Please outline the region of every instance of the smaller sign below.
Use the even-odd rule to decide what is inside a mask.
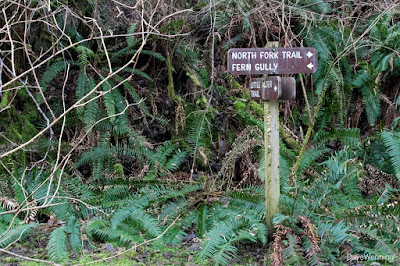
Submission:
[[[256,100],[277,100],[280,98],[281,94],[281,77],[277,76],[269,76],[271,77],[260,78],[256,78],[250,79],[250,95],[251,99]]]
[[[279,99],[282,100],[290,100],[295,99],[296,95],[296,85],[295,78],[293,77],[281,77],[281,82],[282,90],[281,95]]]

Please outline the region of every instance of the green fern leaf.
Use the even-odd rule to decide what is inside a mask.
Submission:
[[[397,132],[383,131],[381,134],[384,144],[389,155],[395,172],[395,174],[398,180],[400,180],[400,134]]]
[[[191,151],[193,155],[197,155],[196,154],[201,146],[205,146],[207,141],[207,113],[203,112],[198,112],[200,113],[192,113],[188,123],[189,133],[187,138],[189,143],[192,147],[192,151]]]
[[[67,64],[71,64],[71,62],[66,62],[62,60],[53,64],[44,72],[39,81],[40,87],[41,85],[42,92],[46,91],[48,86],[54,78],[56,78],[59,74],[62,71],[66,68]],[[41,104],[43,100],[41,96],[36,98],[41,102],[37,103]]]
[[[78,59],[79,65],[81,69],[82,70],[86,69],[86,65],[87,66],[89,62],[88,59],[94,57],[94,52],[86,46],[81,45],[75,48],[78,53]]]
[[[135,102],[140,103],[139,105],[140,107],[146,115],[151,117],[152,116],[146,105],[144,101],[141,101],[142,99],[138,94],[133,86],[128,82],[124,82],[123,85],[124,87],[130,94],[135,101]],[[124,80],[121,76],[117,75],[115,75],[115,79],[121,82]]]
[[[329,149],[324,147],[312,146],[312,147],[306,150],[303,156],[299,166],[298,174],[302,174],[312,163],[322,155],[327,152],[329,151]]]
[[[106,242],[106,241],[111,242],[115,242],[119,243],[123,245],[129,245],[131,242],[131,240],[128,232],[126,232],[119,230],[110,230],[110,226],[109,222],[104,221],[100,219],[95,219],[88,227],[88,231],[87,231],[90,237],[94,238],[94,239]]]
[[[288,245],[282,252],[282,257],[285,262],[285,264],[290,265],[305,265],[307,264],[302,254],[302,252],[303,252],[298,240],[292,234],[288,234],[287,236],[288,240]]]
[[[226,42],[223,47],[225,49],[229,49],[231,47],[235,47],[238,42],[243,40],[243,34],[239,34],[237,35]]]
[[[199,235],[202,239],[205,234],[206,234],[207,230],[207,226],[206,224],[208,211],[207,213],[207,205],[204,203],[203,203],[200,208],[199,210],[198,227],[199,231]]]
[[[9,231],[3,235],[0,239],[0,248],[3,248],[7,246],[15,241],[20,241],[25,239],[29,234],[33,233],[34,229],[38,226],[38,224],[32,223],[29,224],[16,226],[9,230],[8,229],[9,224],[4,224],[4,228],[0,228],[0,234],[2,234],[7,230]]]
[[[254,242],[258,240],[266,241],[266,237],[262,234],[266,233],[265,225],[261,224],[257,224],[257,226],[251,225],[251,222],[244,219],[231,219],[226,221],[222,221],[216,224],[215,227],[206,234],[206,240],[202,246],[202,250],[196,255],[200,260],[202,259],[211,258],[218,264],[226,265],[235,255],[236,251],[234,244],[242,241],[249,241]],[[259,238],[263,235],[262,239]]]
[[[76,216],[72,216],[68,221],[66,230],[68,234],[68,239],[72,250],[75,251],[80,251],[82,248],[81,233],[80,226],[81,226],[79,222],[75,217]]]
[[[133,73],[144,78],[146,78],[146,79],[151,81],[152,80],[150,76],[146,73],[142,71],[139,70],[139,69],[135,69],[134,68]]]
[[[126,41],[128,45],[128,47],[134,47],[136,44],[136,40],[134,36],[127,36],[126,39]],[[134,34],[136,32],[137,24],[138,23],[134,23],[128,27],[127,34]]]
[[[62,262],[68,259],[67,240],[66,226],[64,225],[60,227],[55,229],[50,235],[49,241],[47,247],[49,256],[52,261],[57,262]]]
[[[173,145],[167,142],[166,142],[161,146],[165,147],[170,145],[171,146],[167,148],[167,150],[162,151],[162,155],[159,162],[163,164],[164,164],[165,168],[173,172],[179,169],[180,166],[183,161],[186,157],[187,156],[187,152],[179,150],[176,145]],[[172,156],[170,154],[174,153]]]
[[[108,93],[104,95],[103,100],[104,98],[104,104],[107,114],[107,116],[112,116],[116,114],[117,113],[116,110],[115,105],[116,105],[112,92],[108,92]],[[111,89],[112,87],[109,82],[105,82],[102,86],[103,91],[107,91]],[[115,117],[111,117],[110,119],[111,123],[113,123],[115,119]]]
[[[154,218],[141,209],[131,205],[121,209],[116,212],[111,219],[112,228],[115,229],[124,221],[135,221],[139,223],[142,229],[147,230],[145,231],[154,237],[160,234],[161,231],[158,225],[158,221]]]
[[[355,77],[353,83],[354,86],[361,89],[362,96],[366,111],[368,120],[370,124],[374,124],[381,113],[380,100],[380,92],[378,88],[375,88],[375,84],[374,77],[370,72],[372,71],[368,65],[363,67],[369,70],[363,70],[358,73]]]
[[[97,99],[92,100],[93,96],[91,95],[89,98],[90,102],[85,105],[84,116],[83,114],[83,119],[86,125],[86,129],[88,130],[97,120],[98,110],[99,110],[98,101]],[[86,84],[87,86],[86,92],[90,92],[96,85],[96,84],[93,78],[91,77],[90,76]]]

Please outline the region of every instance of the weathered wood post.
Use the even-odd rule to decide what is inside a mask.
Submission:
[[[269,236],[271,239],[273,232],[273,226],[272,219],[274,214],[278,213],[280,193],[279,155],[279,104],[277,99],[273,100],[264,101],[264,127],[265,171],[265,204],[266,210],[265,217]],[[279,46],[279,42],[269,42],[265,48],[276,48]]]

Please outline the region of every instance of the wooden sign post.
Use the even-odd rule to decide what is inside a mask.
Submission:
[[[279,106],[278,99],[285,100],[290,100],[295,98],[296,94],[295,82],[294,78],[290,77],[269,76],[264,78],[250,79],[250,95],[253,100],[264,100],[264,136],[265,158],[265,202],[266,210],[265,217],[270,239],[273,233],[273,225],[272,220],[273,216],[279,212],[280,184],[279,161],[280,157],[279,148]],[[231,74],[236,75],[273,74],[284,74],[315,73],[318,62],[318,55],[316,49],[312,48],[278,48],[280,42],[269,42],[265,48],[233,48],[228,51],[228,69]]]
[[[264,152],[265,160],[265,203],[266,211],[265,216],[269,237],[272,238],[273,230],[273,226],[272,219],[275,214],[279,212],[280,184],[279,161],[279,104],[277,99],[274,100],[264,101],[264,144],[265,154]],[[266,48],[271,48],[280,46],[278,42],[269,42]]]

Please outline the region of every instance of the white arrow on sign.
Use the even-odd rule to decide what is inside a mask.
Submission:
[[[312,57],[313,56],[313,52],[312,54],[309,50],[307,53],[308,54],[306,54],[308,58]]]
[[[275,93],[277,90],[277,86],[275,84],[274,89]]]
[[[311,63],[306,66],[310,69],[313,69],[314,65]]]

